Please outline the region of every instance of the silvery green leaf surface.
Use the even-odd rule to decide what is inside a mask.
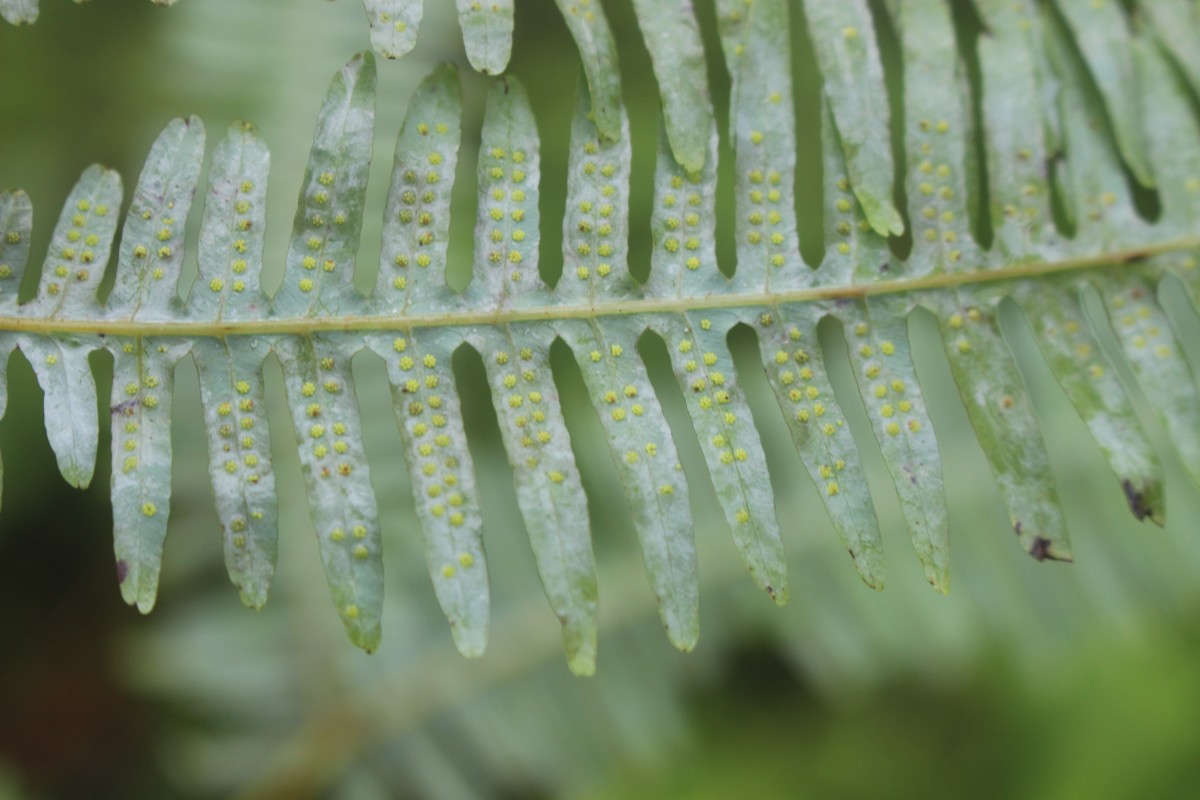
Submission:
[[[1118,377],[1131,373],[1194,474],[1200,475],[1200,417],[1180,306],[1159,299],[1168,271],[1195,289],[1200,148],[1183,6],[979,0],[978,82],[965,79],[971,50],[956,39],[962,10],[929,0],[880,4],[718,0],[715,26],[730,78],[728,164],[724,164],[690,3],[640,0],[633,5],[664,100],[649,213],[639,192],[639,124],[625,117],[614,41],[598,0],[559,0],[585,66],[565,150],[547,146],[547,176],[566,166],[566,212],[545,196],[536,105],[514,77],[492,78],[481,123],[452,66],[439,67],[415,90],[395,147],[375,290],[365,298],[354,285],[374,134],[375,66],[365,53],[336,74],[320,112],[278,291],[263,288],[268,157],[265,140],[248,124],[234,123],[212,153],[198,235],[198,280],[180,287],[188,209],[203,173],[204,128],[195,117],[170,123],[151,149],[124,225],[112,295],[98,298],[118,220],[121,180],[99,166],[85,171],[52,235],[35,297],[21,305],[16,292],[34,235],[29,201],[21,192],[0,194],[0,354],[20,346],[44,389],[50,440],[67,480],[82,485],[92,476],[101,418],[89,356],[103,349],[114,354],[112,491],[118,571],[123,597],[145,611],[154,605],[170,503],[172,375],[189,353],[198,367],[208,463],[228,570],[246,605],[261,607],[272,579],[277,543],[276,459],[292,442],[271,441],[263,363],[279,362],[311,518],[334,605],[352,640],[369,651],[379,646],[384,612],[381,520],[360,413],[374,404],[350,364],[363,349],[384,361],[426,566],[459,652],[477,657],[487,645],[490,591],[484,545],[487,481],[476,482],[471,406],[492,404],[533,558],[573,672],[594,671],[601,617],[591,525],[610,509],[589,508],[587,435],[609,450],[668,640],[687,651],[699,640],[695,506],[709,505],[759,587],[780,603],[814,572],[786,565],[777,501],[776,435],[792,444],[864,582],[884,582],[880,527],[856,442],[874,433],[927,579],[947,588],[950,534],[939,444],[908,342],[910,315],[918,305],[935,314],[971,425],[995,476],[1019,544],[1037,558],[1070,557],[1049,458],[1000,305],[1009,297],[1024,311],[1053,372],[1107,456],[1133,513],[1161,523],[1165,501],[1161,470]],[[471,64],[490,74],[504,69],[511,44],[512,4],[458,4]],[[795,204],[814,172],[796,148],[803,125],[820,128],[824,250],[814,270],[801,259]],[[479,135],[472,277],[462,292],[446,284],[465,212],[453,204],[460,146],[473,153]],[[823,80],[812,115],[797,114],[793,43],[795,27],[806,26]],[[417,3],[370,4],[378,34],[415,36]],[[563,274],[548,284],[539,274],[541,217],[563,236]],[[470,350],[484,361],[488,398],[462,397],[453,363]],[[572,408],[560,373],[569,350],[590,405]],[[1104,360],[1102,306],[1130,371]],[[889,108],[883,54],[903,69],[899,108]],[[821,345],[826,316],[844,330],[849,357]],[[664,343],[678,388],[654,375],[657,338]],[[864,426],[852,393],[838,398],[848,363],[867,417]],[[731,237],[718,248],[719,210],[732,201]],[[1144,184],[1153,176],[1160,210],[1130,183],[1130,170]],[[648,232],[649,278],[633,277]],[[903,232],[899,195],[912,222],[912,250]],[[904,151],[892,158],[893,113]]]
[[[506,69],[511,53],[514,22],[514,0],[457,0],[457,9],[468,59],[472,67],[483,74],[498,75]]]
[[[701,33],[692,4],[689,0],[635,0],[634,9],[653,64],[655,77],[659,84],[667,135],[676,159],[686,172],[696,172],[704,166],[708,148],[707,133],[711,125],[712,115],[707,82],[706,64]]]
[[[600,0],[555,0],[578,47],[592,97],[593,120],[602,137],[614,141],[620,137],[620,123],[621,91],[616,44]]]
[[[32,227],[32,205],[27,194],[21,191],[14,192],[4,191],[0,193],[0,307],[10,310],[17,305],[17,294],[29,256]]]
[[[368,344],[387,362],[395,417],[405,448],[409,477],[412,484],[430,576],[460,653],[471,658],[482,655],[487,643],[490,600],[486,559],[482,539],[482,520],[472,458],[450,367],[451,355],[461,340],[425,330],[407,335],[373,337]]]
[[[108,314],[128,318],[161,318],[166,312],[175,310],[178,281],[183,261],[185,225],[199,179],[204,150],[205,135],[203,123],[196,117],[173,120],[154,142],[135,189],[122,233],[116,281],[107,301]],[[98,275],[80,282],[90,290],[100,280]]]
[[[761,443],[738,382],[725,336],[738,320],[727,312],[710,315],[686,314],[650,323],[666,343],[675,375],[685,399],[717,497],[720,502],[742,560],[758,586],[779,606],[787,601],[788,587],[784,551],[775,512],[774,497],[769,481],[761,479],[767,471]]]
[[[170,433],[174,365],[183,354],[183,344],[167,339],[124,337],[108,342],[114,357],[112,393],[109,412],[112,428],[112,460],[111,496],[114,518],[114,542],[118,579],[124,601],[146,614],[155,606],[170,504],[172,451]]]
[[[865,303],[842,313],[851,365],[873,432],[893,481],[914,547],[930,584],[943,593],[949,590],[949,549],[947,511],[940,451],[910,353],[906,319],[892,303]],[[840,418],[817,422],[826,433],[844,423]],[[814,419],[818,417],[819,398],[810,408]]]
[[[226,565],[232,582],[239,588],[242,602],[253,609],[264,606],[276,562],[278,513],[262,368],[266,347],[254,341],[233,337],[198,341],[191,350],[198,371],[209,457],[209,473],[221,528]]]
[[[272,300],[274,313],[299,316],[335,314],[344,306],[362,305],[352,280],[362,223],[362,215],[374,132],[376,69],[371,53],[361,53],[350,62],[333,78],[318,117],[314,140],[299,199],[286,260],[284,282]]]
[[[1130,45],[1129,21],[1119,0],[1058,0],[1057,6],[1074,34],[1074,39],[1098,88],[1121,155],[1133,174],[1143,185],[1153,186],[1155,182],[1149,163],[1142,123],[1143,109],[1139,92],[1133,51]]]
[[[511,305],[541,283],[538,276],[540,149],[536,126],[525,90],[515,78],[504,78],[494,84],[487,97],[478,165],[478,201],[475,232],[475,254],[472,280],[465,298],[472,305]]]
[[[370,653],[379,646],[383,592],[383,561],[378,509],[364,452],[358,406],[351,377],[350,360],[359,343],[334,335],[280,338],[273,348],[283,370],[302,471],[309,496],[309,508],[333,602],[353,643]]]
[[[556,333],[551,325],[522,324],[481,330],[467,338],[484,357],[494,405],[534,557],[550,606],[562,625],[563,641],[569,668],[577,675],[588,675],[595,671],[598,626],[597,585],[587,505],[549,364],[549,347]]]
[[[13,25],[30,24],[36,21],[38,16],[38,0],[0,0],[0,17]]]
[[[721,8],[733,8],[723,15],[722,39],[733,80],[731,95],[731,135],[736,158],[737,236],[737,265],[733,285],[743,290],[806,284],[812,274],[800,261],[794,210],[794,177],[796,153],[795,114],[790,68],[789,14],[787,4],[778,0],[767,0],[751,5],[724,3]]]
[[[450,302],[446,282],[446,257],[450,226],[450,202],[461,135],[462,97],[456,69],[444,64],[421,83],[409,105],[404,124],[397,139],[391,183],[386,208],[379,272],[372,301],[380,307],[394,313],[438,308]]]
[[[395,59],[404,56],[415,46],[424,9],[424,0],[363,0],[370,28],[371,46],[381,55],[389,59]]]
[[[260,284],[266,224],[266,198],[270,157],[268,149],[254,128],[248,123],[234,122],[213,153],[207,180],[208,186],[198,248],[199,278],[188,301],[188,312],[205,319],[245,318],[263,314],[269,304]]]
[[[825,82],[824,95],[832,110],[837,135],[845,155],[852,189],[861,204],[872,228],[883,237],[903,233],[904,224],[892,201],[893,163],[889,134],[888,102],[874,24],[865,0],[832,3],[821,0],[805,0],[804,7],[819,65]]]
[[[627,296],[633,291],[635,282],[628,270],[628,217],[631,158],[628,124],[623,108],[619,110],[621,138],[614,142],[605,141],[590,118],[591,100],[585,82],[581,80],[572,126],[568,167],[567,205],[563,220],[563,274],[555,289],[555,295],[563,302],[591,302],[601,298]]]

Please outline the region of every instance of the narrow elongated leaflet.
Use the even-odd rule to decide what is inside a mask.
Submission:
[[[892,201],[893,167],[889,130],[888,102],[873,21],[865,0],[830,2],[823,0],[805,0],[804,8],[818,62],[824,81],[824,95],[832,110],[836,131],[846,159],[852,189],[873,229],[882,236],[898,235],[904,231],[904,224]]]
[[[352,641],[367,652],[373,652],[379,644],[383,593],[382,543],[376,503],[364,451],[359,413],[351,382],[350,357],[360,347],[357,341],[330,334],[308,338],[290,337],[279,340],[274,347],[283,372],[310,509],[333,602]]]
[[[587,323],[581,321],[562,326],[560,333],[574,351],[610,445],[610,451],[634,521],[648,578],[658,603],[660,617],[671,643],[683,652],[695,648],[699,634],[699,580],[688,488],[671,432],[635,346],[645,323],[637,319]]]
[[[885,574],[881,536],[862,464],[849,426],[839,423],[845,419],[826,372],[823,353],[816,339],[817,322],[824,311],[797,306],[779,307],[770,319],[760,319],[757,328],[766,375],[779,403],[794,444],[829,514],[835,529],[865,583],[874,588],[882,588]]]
[[[43,268],[39,291],[29,307],[47,315],[99,314],[96,292],[109,257],[122,197],[121,180],[116,173],[94,165],[86,169],[71,194],[54,231]],[[61,421],[47,428],[47,435],[64,478],[73,486],[84,487],[90,483],[94,471],[98,446],[97,393],[87,358],[100,344],[93,336],[53,338],[21,334],[17,339],[43,390],[45,419]],[[28,252],[28,231],[12,244],[15,260],[24,261]]]
[[[441,65],[419,85],[410,104],[396,144],[391,183],[385,212],[379,272],[372,300],[382,312],[397,313],[444,308],[456,301],[446,284],[446,256],[450,227],[450,204],[461,135],[462,97],[456,69],[451,65]]]
[[[1085,315],[1080,296],[1083,287],[1073,280],[1056,282],[1050,291],[1043,285],[1034,290],[1022,288],[1019,301],[1028,316],[1038,345],[1063,389],[1105,455],[1125,494],[1134,515],[1139,519],[1148,518],[1160,525],[1165,524],[1165,486],[1159,459],[1135,412],[1128,394],[1108,360]]]
[[[628,218],[631,153],[627,121],[623,109],[619,109],[621,137],[615,142],[607,142],[590,119],[591,100],[585,82],[581,80],[575,114],[572,121],[571,143],[568,167],[567,205],[563,221],[563,274],[555,288],[555,296],[562,302],[589,302],[608,297],[630,296],[636,293],[636,283],[628,271]]]
[[[208,185],[198,247],[199,277],[188,299],[188,314],[203,319],[244,319],[262,315],[269,305],[260,283],[266,222],[266,198],[270,156],[266,146],[254,128],[247,123],[234,122],[215,149],[208,175]]]
[[[136,186],[122,232],[117,274],[113,289],[106,302],[109,315],[133,319],[162,318],[167,310],[177,307],[176,295],[183,256],[186,221],[198,184],[204,153],[205,135],[204,126],[197,117],[173,120],[162,132],[152,147]]]
[[[394,412],[404,446],[429,572],[440,604],[449,622],[456,646],[464,656],[481,656],[486,647],[490,601],[487,567],[481,534],[482,524],[473,465],[450,365],[452,353],[462,339],[424,330],[407,335],[370,337],[367,344],[387,362]]]
[[[537,566],[550,606],[561,622],[563,641],[570,670],[580,676],[594,673],[597,642],[597,581],[591,543],[587,505],[549,365],[549,347],[557,333],[552,326],[533,323],[481,330],[468,339],[483,354],[500,429],[513,471],[516,491]]]
[[[905,319],[884,301],[867,303],[842,312],[851,364],[874,434],[894,483],[913,545],[920,559],[927,580],[942,593],[949,591],[949,552],[947,511],[940,453],[911,357]]]
[[[1119,0],[1058,0],[1057,5],[1071,29],[1076,43],[1098,88],[1121,155],[1135,177],[1145,186],[1154,186],[1155,180],[1149,163],[1142,123],[1143,115],[1128,22]]]
[[[785,559],[770,482],[762,479],[766,474],[766,464],[759,436],[737,383],[732,358],[725,341],[726,334],[738,319],[728,311],[711,314],[688,314],[652,323],[667,345],[676,377],[685,399],[715,489],[740,554],[756,583],[779,605],[786,603],[788,589]]]
[[[793,188],[796,144],[794,103],[792,95],[788,5],[782,0],[762,0],[752,5],[723,3],[722,7],[735,6],[723,16],[722,37],[733,82],[731,98],[731,129],[736,159],[737,241],[737,265],[732,285],[742,291],[786,285],[801,286],[811,282],[812,274],[800,261],[795,217]]]
[[[351,61],[333,78],[319,114],[313,144],[303,181],[287,255],[284,282],[272,300],[275,314],[298,316],[337,314],[341,308],[361,307],[361,298],[352,281],[360,234],[373,137],[376,75],[374,57],[364,52]]]
[[[692,3],[688,0],[633,0],[639,26],[651,57],[655,77],[659,85],[665,126],[674,156],[685,172],[696,172],[703,167],[708,154],[707,133],[713,121],[707,81],[706,63],[701,34]]]
[[[578,47],[592,96],[594,121],[601,135],[609,141],[620,138],[620,75],[615,41],[600,0],[555,0]]]

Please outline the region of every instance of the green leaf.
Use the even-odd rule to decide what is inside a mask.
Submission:
[[[1076,43],[1099,90],[1121,154],[1135,177],[1145,186],[1154,186],[1155,182],[1148,160],[1142,125],[1143,114],[1127,20],[1118,0],[1059,0],[1058,6],[1071,29]]]
[[[629,184],[632,157],[627,120],[623,109],[619,109],[621,137],[615,142],[605,141],[589,117],[591,99],[585,82],[581,80],[571,132],[566,209],[563,219],[563,274],[555,288],[555,295],[562,302],[585,302],[604,297],[627,295],[635,283],[628,273],[628,228]]]
[[[497,75],[505,71],[510,58],[512,46],[514,4],[512,0],[457,0],[457,9],[468,59],[472,67],[483,74]]]
[[[6,21],[14,25],[31,24],[36,21],[38,14],[38,0],[0,0],[0,16]]]
[[[351,377],[350,360],[360,343],[337,335],[315,335],[309,338],[287,337],[277,340],[274,349],[283,370],[302,471],[308,492],[310,509],[333,602],[354,644],[372,653],[379,645],[383,592],[383,560],[377,506],[363,447],[359,414]]]
[[[394,165],[386,209],[379,273],[372,300],[386,310],[395,313],[420,309],[431,310],[452,303],[446,283],[446,252],[450,227],[450,202],[461,137],[462,96],[456,70],[452,65],[443,65],[421,83],[412,99],[396,144]]]
[[[71,316],[98,313],[95,294],[108,260],[123,192],[118,174],[94,165],[85,171],[71,194],[53,234],[44,266],[39,294],[30,307],[47,316]],[[69,484],[82,488],[90,483],[94,470],[98,445],[97,396],[87,357],[97,347],[94,337],[56,339],[28,335],[19,337],[20,347],[33,367],[44,394],[45,419],[61,421],[47,428],[47,434],[62,474]],[[16,256],[22,262],[28,251],[28,231],[13,246],[26,248]]]
[[[549,347],[557,332],[550,325],[520,324],[501,329],[491,328],[472,333],[467,340],[484,356],[496,412],[514,478],[514,483],[538,569],[551,608],[562,623],[562,632],[569,669],[578,676],[594,673],[597,642],[597,584],[586,502],[549,365]]]
[[[555,0],[578,47],[593,100],[593,120],[602,137],[614,141],[620,137],[621,91],[616,44],[603,9],[599,0]]]
[[[707,133],[712,123],[712,112],[707,81],[706,61],[699,26],[690,0],[634,0],[634,11],[652,61],[655,77],[659,85],[667,134],[677,161],[689,173],[703,168],[708,148]]]
[[[361,53],[350,62],[333,78],[319,114],[314,139],[299,199],[287,255],[284,282],[272,300],[274,313],[297,316],[329,315],[362,302],[352,280],[360,234],[373,137],[376,73],[374,58],[370,53]]]
[[[946,343],[946,352],[969,418],[993,472],[1010,515],[1010,523],[1023,548],[1036,559],[1071,560],[1070,547],[1046,448],[1026,388],[998,324],[998,305],[1003,296],[993,291],[980,290],[941,295],[936,311]]]
[[[16,308],[19,288],[29,256],[32,227],[32,205],[27,194],[21,191],[14,192],[2,191],[0,195],[0,308],[10,311]]]
[[[885,301],[868,303],[843,310],[840,316],[845,326],[850,361],[872,428],[897,492],[913,545],[922,564],[926,579],[943,594],[949,590],[949,554],[947,512],[940,453],[909,350],[906,320],[894,303]],[[842,420],[818,414],[819,398],[811,407],[813,418],[826,434],[844,424]]]
[[[1137,9],[1149,22],[1154,34],[1167,52],[1187,77],[1193,91],[1200,93],[1200,8],[1188,0],[1145,0],[1137,4]],[[1148,126],[1147,133],[1152,136],[1154,126]],[[1153,84],[1141,83],[1146,88],[1152,88]],[[1153,104],[1147,103],[1146,108],[1154,108]],[[1152,156],[1154,151],[1151,146],[1149,152]]]
[[[618,320],[609,322],[573,322],[559,331],[577,356],[578,362],[609,442],[610,451],[634,521],[648,578],[658,603],[660,617],[672,645],[685,652],[695,648],[699,635],[699,579],[688,488],[669,426],[635,347],[643,327],[638,320]]]
[[[837,423],[845,419],[827,374],[822,351],[816,339],[817,324],[826,309],[782,308],[768,320],[760,320],[757,330],[767,377],[782,410],[794,444],[819,493],[837,532],[865,583],[873,588],[883,588],[885,570],[879,525],[852,433],[847,425]],[[822,414],[814,413],[819,402]]]
[[[371,46],[385,58],[396,59],[406,55],[415,46],[423,13],[424,0],[363,0],[370,28]]]
[[[171,452],[170,429],[173,374],[175,364],[185,351],[180,342],[167,339],[123,337],[110,343],[114,356],[111,408],[113,462],[111,492],[114,520],[114,540],[118,579],[125,602],[148,614],[155,604],[168,517],[171,485]]]
[[[905,226],[892,201],[894,170],[889,130],[888,102],[873,21],[865,0],[849,0],[833,3],[822,0],[805,0],[804,6],[818,63],[825,82],[824,95],[831,107],[838,137],[845,155],[852,188],[872,228],[882,236],[902,234]]]
[[[186,120],[178,119],[171,122],[154,143],[135,190],[122,232],[122,240],[116,281],[107,302],[109,313],[126,318],[162,316],[164,310],[177,304],[178,281],[183,259],[183,249],[186,220],[197,186],[204,152],[204,126],[197,117]]]
[[[266,347],[252,339],[233,337],[220,340],[202,340],[193,344],[192,354],[197,366],[209,453],[209,472],[221,527],[226,564],[231,579],[238,588],[244,605],[258,610],[265,604],[277,554],[277,504],[266,403],[261,371]]]
[[[806,284],[811,272],[800,262],[795,222],[793,188],[796,144],[794,106],[790,76],[789,24],[787,6],[778,0],[767,0],[748,6],[723,2],[722,7],[734,6],[734,10],[723,15],[722,39],[733,78],[731,124],[736,161],[737,235],[737,267],[733,285],[744,289],[770,287],[786,283]]]
[[[907,267],[909,274],[967,269],[979,259],[972,238],[967,207],[967,187],[964,173],[968,117],[959,92],[953,90],[963,76],[948,6],[938,0],[912,0],[898,4],[898,20],[905,63],[904,99],[905,107],[905,139],[909,166],[907,188],[914,250]]]
[[[539,140],[528,98],[522,85],[515,78],[505,78],[495,84],[488,94],[478,164],[478,198],[473,278],[465,296],[466,304],[505,306],[537,285],[537,261],[539,236],[538,187],[540,180]]]
[[[784,550],[775,514],[773,494],[769,481],[762,479],[767,469],[759,436],[737,381],[725,337],[739,318],[726,312],[711,314],[687,314],[649,323],[667,343],[676,377],[685,400],[715,489],[740,554],[756,583],[780,606],[787,602],[788,590]]]
[[[1060,384],[1105,455],[1124,492],[1133,514],[1140,519],[1149,518],[1160,526],[1165,524],[1165,489],[1161,466],[1134,410],[1129,397],[1104,353],[1085,316],[1079,295],[1081,286],[1071,281],[1060,282],[1049,292],[1044,285],[1020,292],[1020,303],[1029,317],[1039,346]]]
[[[198,246],[199,278],[188,301],[188,311],[198,318],[216,320],[261,316],[269,305],[260,283],[266,219],[266,195],[270,158],[267,147],[250,124],[234,122],[215,150],[208,176],[208,190]]]
[[[365,348],[385,359],[433,586],[460,652],[475,657],[486,647],[489,600],[479,496],[450,360],[464,346],[481,355],[535,560],[573,672],[594,671],[597,642],[597,583],[588,508],[549,358],[560,339],[572,351],[609,443],[669,639],[685,651],[697,642],[697,576],[689,497],[673,437],[637,348],[647,330],[664,339],[711,479],[698,487],[712,492],[756,583],[782,603],[789,584],[762,441],[726,341],[735,326],[752,330],[791,438],[859,572],[872,587],[884,581],[879,526],[853,435],[827,374],[841,354],[822,351],[816,329],[826,315],[843,324],[851,365],[927,578],[940,589],[948,584],[948,536],[940,453],[907,344],[907,317],[918,304],[937,314],[967,410],[1024,547],[1039,557],[1067,557],[1066,535],[1036,417],[995,315],[1005,296],[1025,307],[1053,370],[1106,453],[1134,513],[1161,522],[1165,502],[1159,465],[1089,327],[1078,294],[1098,289],[1134,374],[1193,472],[1200,473],[1200,423],[1195,380],[1157,294],[1168,270],[1197,288],[1195,218],[1200,212],[1200,133],[1184,77],[1146,33],[1106,27],[1109,45],[1134,67],[1115,84],[1092,80],[1087,46],[1043,4],[981,0],[979,132],[973,129],[951,14],[933,0],[890,4],[904,72],[905,182],[914,224],[912,254],[897,256],[883,234],[898,232],[887,108],[873,19],[866,3],[808,4],[807,21],[825,77],[820,115],[826,251],[816,271],[801,261],[793,212],[796,157],[788,2],[719,3],[719,32],[730,70],[736,269],[728,279],[716,262],[717,132],[706,102],[689,106],[697,124],[683,124],[669,96],[659,133],[648,282],[632,279],[628,266],[633,152],[608,30],[596,2],[563,2],[587,64],[570,135],[562,275],[552,288],[539,275],[540,138],[524,89],[513,79],[494,81],[483,123],[473,277],[461,294],[446,285],[451,203],[465,110],[453,67],[441,67],[418,88],[398,139],[375,294],[365,299],[353,283],[373,134],[375,72],[371,56],[358,56],[335,78],[321,112],[279,293],[268,301],[261,288],[268,152],[250,125],[234,124],[214,153],[200,235],[198,284],[178,300],[185,220],[201,169],[204,132],[197,119],[173,122],[154,145],[126,221],[114,291],[106,305],[95,298],[116,226],[121,183],[99,167],[85,172],[52,239],[37,298],[18,305],[15,290],[28,256],[32,212],[23,194],[0,193],[0,354],[21,346],[46,390],[51,442],[70,481],[90,478],[98,429],[89,353],[114,351],[112,502],[122,594],[145,611],[154,603],[169,506],[171,380],[176,363],[190,352],[198,367],[211,474],[230,574],[247,606],[262,606],[273,571],[278,518],[261,366],[272,352],[281,363],[309,504],[335,606],[354,641],[370,651],[380,642],[383,582],[379,516],[365,456],[351,362]],[[1144,147],[1163,211],[1153,222],[1139,216],[1127,179],[1115,106],[1132,98],[1145,108]],[[688,5],[638,0],[662,82],[685,94],[704,84],[683,56],[664,78],[663,52],[693,30]],[[985,251],[973,238],[976,205],[990,208],[996,243]],[[1051,214],[1050,182],[1076,233],[1059,234]],[[696,170],[677,160],[681,125],[698,157]],[[987,181],[973,178],[977,132],[987,159]]]
[[[451,626],[456,646],[465,657],[481,656],[486,648],[490,599],[486,560],[481,536],[482,524],[473,466],[450,365],[451,355],[462,340],[434,332],[413,333],[408,336],[370,338],[369,345],[387,362],[395,415],[404,445],[429,571],[439,602]]]

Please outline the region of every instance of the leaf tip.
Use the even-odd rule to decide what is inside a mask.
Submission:
[[[461,620],[459,624],[452,624],[451,629],[453,640],[456,648],[463,657],[473,659],[482,657],[487,649],[488,639],[488,630],[486,621],[480,624],[473,624]]]
[[[1127,502],[1134,517],[1139,521],[1149,520],[1159,527],[1164,527],[1166,522],[1165,503],[1161,485],[1156,481],[1139,482],[1141,486],[1135,485],[1132,479],[1125,478],[1121,483]]]

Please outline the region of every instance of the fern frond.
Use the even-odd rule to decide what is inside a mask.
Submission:
[[[281,366],[311,512],[334,605],[354,643],[370,651],[379,644],[384,583],[380,523],[350,364],[365,349],[385,360],[434,590],[462,654],[477,656],[486,648],[489,589],[475,476],[450,360],[465,345],[481,356],[538,570],[575,673],[590,674],[596,661],[598,590],[586,499],[550,365],[551,345],[563,340],[577,359],[625,492],[663,624],[675,647],[693,649],[699,633],[697,568],[689,492],[671,429],[638,350],[644,335],[662,338],[734,543],[758,586],[779,604],[790,589],[764,449],[726,338],[736,326],[751,328],[792,440],[864,582],[879,588],[885,578],[879,527],[848,419],[828,377],[816,327],[828,316],[843,325],[856,385],[929,583],[949,588],[949,536],[941,454],[908,343],[908,315],[919,305],[936,315],[966,410],[1001,490],[1019,545],[1037,559],[1071,559],[1066,530],[1038,421],[998,317],[1007,297],[1024,309],[1052,369],[1107,455],[1136,517],[1164,520],[1161,470],[1084,304],[1098,292],[1127,358],[1192,474],[1200,482],[1200,411],[1194,379],[1156,292],[1169,271],[1196,292],[1200,209],[1200,132],[1182,75],[1192,75],[1180,34],[1149,38],[1181,11],[1160,10],[1134,28],[1115,5],[1091,27],[1080,8],[981,1],[980,112],[988,197],[972,173],[973,117],[949,9],[936,0],[894,4],[903,68],[906,219],[894,199],[886,93],[873,15],[864,1],[804,5],[825,80],[821,109],[827,252],[816,270],[802,262],[794,213],[795,113],[791,80],[790,5],[784,0],[718,3],[720,36],[732,80],[731,110],[737,267],[730,279],[717,266],[718,133],[706,90],[698,31],[687,2],[639,0],[635,6],[664,97],[652,215],[651,276],[642,283],[627,266],[632,154],[612,35],[597,3],[559,2],[582,49],[583,75],[572,122],[561,279],[551,286],[540,277],[540,141],[527,95],[515,77],[496,79],[487,100],[479,159],[473,278],[461,294],[446,284],[451,198],[462,135],[462,98],[454,68],[440,67],[418,87],[397,141],[376,290],[366,298],[353,287],[374,128],[375,68],[371,54],[358,55],[334,79],[319,116],[279,290],[269,298],[260,286],[269,152],[251,126],[235,123],[213,153],[198,249],[200,280],[179,300],[184,224],[201,175],[205,132],[198,119],[172,121],[151,149],[125,220],[112,293],[98,297],[122,202],[119,177],[97,166],[85,171],[57,224],[35,299],[18,306],[15,291],[29,255],[31,208],[24,194],[0,194],[0,353],[25,352],[45,392],[50,442],[69,483],[89,483],[99,438],[89,354],[102,349],[114,354],[112,491],[118,572],[124,599],[146,612],[154,605],[169,510],[171,383],[176,365],[189,353],[198,367],[212,477],[230,575],[248,606],[263,605],[275,564],[277,507],[261,368],[271,353]],[[473,65],[497,72],[507,57],[512,7],[460,3]],[[420,3],[367,3],[394,49],[416,28]],[[1163,211],[1153,224],[1139,216],[1125,169],[1147,185],[1153,175]],[[1054,191],[1076,230],[1066,237],[1054,222]],[[911,231],[912,253],[900,259],[886,236]],[[984,247],[971,220],[989,214],[994,241]]]

